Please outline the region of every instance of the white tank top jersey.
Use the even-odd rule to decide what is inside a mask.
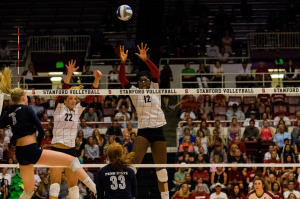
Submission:
[[[79,103],[75,106],[74,110],[71,110],[64,105],[64,103],[58,103],[58,104],[55,111],[54,112],[54,123],[52,144],[58,143],[62,143],[63,144],[70,147],[75,147],[75,139],[77,135],[77,129],[80,115],[81,115],[85,108],[80,105],[80,103]]]
[[[161,108],[161,95],[132,95],[134,96],[130,96],[133,104],[135,107],[137,112],[138,122],[138,127],[139,129],[148,128],[156,128],[164,126],[166,122],[165,116]],[[159,88],[158,83],[151,82],[150,89],[157,89]],[[139,89],[132,85],[130,89]]]

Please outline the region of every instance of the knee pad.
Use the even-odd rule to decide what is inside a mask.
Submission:
[[[156,172],[158,180],[161,182],[167,182],[168,180],[168,174],[166,169],[162,169]]]
[[[69,166],[72,170],[74,172],[78,169],[82,168],[82,165],[80,163],[78,158],[75,158]]]
[[[60,184],[56,183],[54,183],[50,185],[49,193],[50,191],[49,195],[54,197],[58,197],[59,196],[60,188]]]
[[[20,196],[21,199],[31,199],[34,193],[34,192],[31,193],[23,191],[23,192]]]
[[[78,199],[79,197],[79,190],[78,186],[74,186],[68,189],[69,193],[69,195],[70,199]]]

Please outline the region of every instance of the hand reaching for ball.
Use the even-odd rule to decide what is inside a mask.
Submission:
[[[100,80],[102,76],[102,74],[99,70],[95,70],[93,74],[93,76],[96,78],[94,79]]]

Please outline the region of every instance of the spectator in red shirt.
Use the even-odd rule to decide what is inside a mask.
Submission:
[[[198,178],[202,178],[204,183],[209,183],[209,174],[206,169],[205,171],[204,168],[205,167],[198,167],[197,170],[194,171],[192,175],[193,179],[193,181],[197,182],[198,180]]]
[[[288,117],[289,115],[289,113],[285,111],[283,106],[281,105],[280,104],[279,109],[274,115],[274,118],[278,116],[284,115],[284,116]]]
[[[210,195],[204,191],[204,187],[202,183],[199,183],[196,187],[195,192],[191,195],[190,199],[209,199],[210,197]]]
[[[283,196],[281,192],[281,188],[279,183],[277,182],[275,182],[271,184],[271,190],[274,195],[274,199],[283,199]]]
[[[237,185],[234,185],[233,191],[230,192],[232,193],[230,193],[228,198],[231,199],[247,199],[247,198],[244,194],[244,192],[243,194],[241,189],[240,191],[239,185],[235,184]]]
[[[286,104],[288,103],[287,99],[286,94],[282,93],[275,93],[271,95],[271,102],[274,104],[272,105]]]
[[[272,80],[267,68],[265,66],[264,62],[259,62],[259,66],[256,71],[256,81],[265,82],[265,87],[270,87],[271,83],[272,82],[267,82],[265,81],[270,81]],[[262,83],[256,83],[261,86],[264,84]]]
[[[271,99],[271,98],[270,94],[258,94],[257,101],[258,105],[262,106],[263,107],[267,106],[265,105],[270,105]]]
[[[246,181],[248,185],[252,182],[253,182],[253,181],[256,175],[257,176],[262,177],[262,174],[260,170],[257,170],[257,167],[252,167],[250,171],[247,172],[247,176]]]
[[[233,185],[238,185],[240,189],[243,189],[244,188],[243,183],[243,174],[239,171],[237,167],[231,167],[233,168],[229,171],[228,176],[228,188],[229,190],[233,188],[235,186]],[[233,164],[235,164],[238,162],[233,162]]]
[[[52,139],[52,138],[51,134],[49,130],[45,130],[45,136],[42,141],[41,143],[41,147],[44,149],[51,149],[52,145],[51,143]]]
[[[271,153],[271,159],[263,161],[265,162],[263,163],[277,163],[275,164],[280,163],[281,163],[280,160],[277,159],[277,154],[276,150],[273,150]]]
[[[226,106],[226,96],[222,94],[219,94],[214,97],[214,101],[215,105],[222,106]]]
[[[228,147],[230,149],[232,144],[236,144],[242,153],[244,159],[247,160],[246,152],[246,148],[244,143],[241,139],[239,134],[236,134],[234,140],[230,142],[230,143]]]

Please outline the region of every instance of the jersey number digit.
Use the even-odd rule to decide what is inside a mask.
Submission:
[[[118,176],[118,180],[116,176],[111,176],[110,179],[111,183],[112,181],[111,188],[113,190],[117,190],[118,188],[121,189],[125,189],[126,187],[125,181],[125,177],[123,175],[119,175],[121,176]],[[118,182],[118,181],[120,181],[119,185]]]
[[[150,97],[149,95],[145,96],[144,95],[144,99],[145,103],[150,103],[151,102]]]
[[[65,116],[65,121],[72,121],[72,119],[73,115],[71,114],[66,113]]]

